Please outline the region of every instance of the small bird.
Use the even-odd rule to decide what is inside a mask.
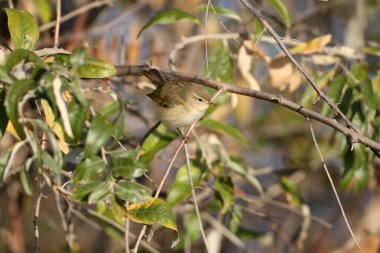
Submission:
[[[175,80],[165,80],[159,72],[159,71],[155,69],[140,72],[149,79],[156,87],[154,91],[148,95],[157,105],[157,110],[160,119],[164,124],[170,128],[175,128],[179,129],[187,127],[198,120],[202,118],[210,103],[211,97],[207,90],[201,85],[187,81]]]

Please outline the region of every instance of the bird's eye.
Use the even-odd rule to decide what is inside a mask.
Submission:
[[[198,98],[199,103],[200,102],[203,102],[203,99],[202,98]]]

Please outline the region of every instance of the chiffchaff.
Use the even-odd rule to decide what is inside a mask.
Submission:
[[[170,128],[175,128],[180,129],[189,126],[196,121],[202,118],[206,110],[211,103],[211,99],[210,95],[202,85],[197,84],[186,81],[176,80],[164,80],[159,71],[155,69],[140,72],[145,76],[156,86],[156,89],[148,95],[157,105],[157,111],[162,122]]]

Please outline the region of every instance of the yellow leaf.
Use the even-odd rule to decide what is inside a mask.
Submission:
[[[45,114],[45,118],[47,125],[51,128],[58,138],[58,145],[63,153],[66,154],[69,152],[69,148],[64,139],[64,133],[62,128],[61,125],[56,122],[55,121],[55,116],[50,106],[46,100],[42,99],[41,104],[43,108]]]
[[[6,130],[8,132],[16,138],[16,139],[21,140],[21,139],[17,133],[12,123],[10,122],[12,121],[8,121],[8,124]]]
[[[317,52],[322,48],[328,44],[331,40],[332,38],[331,34],[326,34],[328,35],[321,36],[304,43],[294,47],[290,49],[290,52],[293,54],[311,54]]]

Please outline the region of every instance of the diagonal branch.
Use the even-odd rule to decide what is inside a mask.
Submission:
[[[276,41],[282,50],[298,70],[307,80],[316,92],[318,96],[318,98],[322,98],[339,117],[352,129],[357,133],[360,134],[360,132],[347,118],[341,111],[336,104],[327,97],[319,88],[313,79],[307,71],[300,65],[287,48],[283,42],[281,37],[277,33],[269,24],[260,13],[260,11],[253,6],[248,0],[240,0],[252,13],[259,21],[264,27],[273,37]]]
[[[124,75],[141,76],[140,72],[144,70],[148,70],[152,68],[159,70],[162,75],[175,79],[180,79],[186,81],[193,82],[219,90],[221,89],[227,92],[238,94],[255,98],[277,104],[289,109],[307,118],[313,119],[333,128],[350,138],[352,143],[360,143],[368,147],[374,152],[376,156],[380,158],[380,144],[366,137],[361,133],[354,130],[342,124],[333,118],[326,117],[315,111],[306,108],[296,103],[286,99],[279,95],[276,95],[265,92],[250,89],[250,88],[241,87],[230,85],[212,80],[211,78],[207,78],[192,74],[164,69],[160,69],[152,66],[118,66],[117,69],[117,76],[126,76]]]

